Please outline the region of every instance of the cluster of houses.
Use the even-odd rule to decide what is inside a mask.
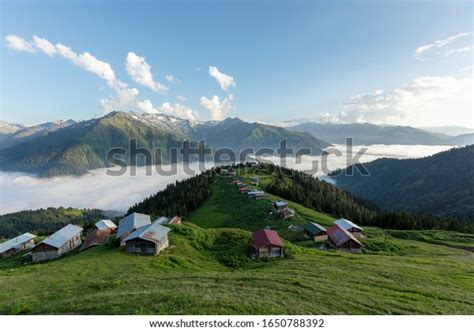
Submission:
[[[354,253],[361,253],[363,245],[358,239],[365,237],[363,233],[363,229],[351,221],[342,218],[335,221],[334,225],[327,229],[317,223],[311,222],[303,226],[303,232],[305,237],[317,242],[327,242],[332,248],[344,250]],[[284,257],[283,250],[284,245],[282,240],[276,231],[268,229],[263,229],[252,233],[252,244],[254,252],[251,258]]]
[[[104,245],[108,242],[111,236],[115,236],[122,246],[130,253],[154,255],[167,248],[169,244],[168,237],[169,228],[164,225],[170,224],[181,224],[181,218],[177,216],[171,218],[161,217],[152,222],[149,215],[137,213],[133,213],[120,220],[118,227],[115,223],[110,220],[101,220],[95,223],[95,228],[87,233],[83,242],[82,239],[83,228],[76,225],[68,224],[42,241],[35,245],[35,235],[26,233],[0,244],[0,258],[5,258],[21,251],[27,251],[32,258],[33,262],[37,262],[59,258],[61,256],[79,247],[81,251],[85,250],[92,247]]]
[[[245,194],[251,199],[260,200],[258,199],[263,199],[267,196],[265,192],[260,190],[254,189],[250,187],[246,184],[237,179],[233,180],[232,183],[236,185],[239,190],[240,194]],[[258,185],[258,178],[254,177],[257,179],[252,178],[252,183],[257,183],[254,185]]]

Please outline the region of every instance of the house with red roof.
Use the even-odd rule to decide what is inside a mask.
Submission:
[[[354,235],[345,229],[340,226],[336,224],[327,230],[328,241],[331,246],[337,249],[342,249],[347,250],[354,253],[361,253],[361,249],[363,245]]]
[[[259,258],[266,257],[283,257],[283,242],[279,236],[277,232],[269,229],[264,229],[256,231],[252,235],[252,244],[255,251],[254,256]]]

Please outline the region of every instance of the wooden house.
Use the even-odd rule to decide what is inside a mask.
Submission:
[[[254,250],[254,256],[258,258],[269,257],[283,257],[283,243],[277,232],[272,230],[266,229],[261,230],[257,231],[252,234],[252,243]]]
[[[256,199],[256,200],[260,199],[264,199],[266,197],[266,193],[264,191],[252,190],[246,193],[250,199]]]
[[[96,246],[100,246],[105,245],[108,241],[110,237],[110,236],[114,230],[107,228],[103,229],[96,229],[92,231],[87,234],[85,239],[81,246],[80,251],[85,250]]]
[[[360,253],[363,246],[358,240],[358,239],[349,232],[343,228],[336,224],[328,229],[327,228],[328,241],[331,246],[337,249],[343,249],[352,252],[356,253]]]
[[[25,233],[21,235],[0,244],[0,258],[6,258],[17,252],[27,250],[34,246],[34,239],[36,236],[30,233]]]
[[[284,201],[273,201],[272,204],[273,209],[276,211],[278,211],[288,207],[288,204]]]
[[[258,186],[258,177],[254,177],[251,179],[251,183],[254,185]]]
[[[58,258],[62,255],[73,250],[81,245],[81,234],[83,230],[81,227],[69,224],[59,230],[31,249],[32,257],[33,261],[36,262]]]
[[[361,227],[354,223],[346,219],[342,218],[335,221],[335,224],[339,225],[342,228],[346,230],[356,237],[357,238],[364,238],[365,236]]]
[[[133,213],[120,220],[119,225],[116,236],[120,241],[122,246],[124,244],[123,238],[124,239],[134,231],[139,228],[143,226],[151,224],[151,219],[149,215],[137,213]]]
[[[169,246],[168,233],[170,229],[156,222],[149,225],[146,225],[136,230],[124,239],[125,244],[127,252],[131,253],[149,255],[156,255],[161,251]]]
[[[295,216],[295,211],[292,209],[288,207],[286,207],[284,208],[279,210],[278,213],[281,218],[286,219],[290,218]]]
[[[251,189],[247,187],[241,187],[240,189],[239,187],[239,192],[243,194],[246,194],[251,191]]]
[[[313,222],[311,222],[304,225],[303,226],[303,231],[305,236],[315,241],[323,241],[328,239],[327,233],[326,228],[325,228],[317,223]]]
[[[162,225],[171,224],[181,224],[181,218],[177,216],[172,217],[174,218],[161,217],[155,220],[154,223],[156,222],[157,223]]]
[[[110,230],[111,233],[116,233],[117,231],[117,227],[115,223],[110,220],[101,220],[97,222],[96,221],[95,225],[98,230]]]

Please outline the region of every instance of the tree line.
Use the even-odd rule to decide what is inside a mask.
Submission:
[[[183,216],[196,209],[204,203],[211,196],[211,185],[215,175],[214,170],[209,170],[196,176],[170,184],[163,190],[154,194],[133,206],[127,211],[127,215],[131,213],[136,212],[148,214],[154,217],[164,216],[171,217],[176,215]]]
[[[388,229],[413,230],[429,230],[433,229],[474,233],[474,223],[458,219],[438,217],[425,214],[422,215],[413,213],[401,212],[384,212],[368,202],[357,198],[331,184],[325,182],[299,171],[280,167],[273,165],[265,165],[269,170],[275,174],[272,181],[266,188],[268,192],[281,197],[301,204],[306,207],[330,214],[336,217],[342,217],[347,218],[361,225],[375,226]]]

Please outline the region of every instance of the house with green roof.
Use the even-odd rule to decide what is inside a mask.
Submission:
[[[303,229],[305,237],[312,239],[310,240],[318,241],[322,241],[327,240],[327,235],[326,228],[325,228],[319,224],[314,222],[310,222],[308,223],[303,225]]]

